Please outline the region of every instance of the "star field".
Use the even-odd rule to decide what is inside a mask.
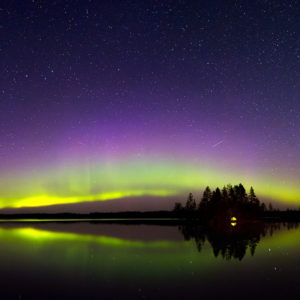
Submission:
[[[281,205],[300,205],[300,101],[300,24],[299,20],[300,6],[298,1],[133,1],[3,1],[0,5],[1,22],[0,67],[0,207],[38,206],[141,196],[140,209],[147,196],[161,197],[161,204],[170,195],[180,198],[190,191],[199,191],[207,184],[213,186],[239,182],[255,187],[259,196]]]

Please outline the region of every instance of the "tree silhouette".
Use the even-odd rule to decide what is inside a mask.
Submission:
[[[197,206],[195,199],[192,193],[189,193],[186,203],[184,207],[179,203],[175,203],[173,211],[178,213],[180,211],[182,216],[196,218],[200,219],[204,222],[213,222],[214,225],[221,224],[225,220],[229,221],[233,217],[243,220],[252,219],[260,217],[262,213],[264,213],[266,209],[265,204],[260,202],[255,193],[253,187],[251,187],[248,195],[244,187],[241,183],[233,186],[229,184],[223,187],[221,192],[219,187],[212,191],[208,185],[203,192],[202,198]]]
[[[249,195],[249,199],[250,203],[258,205],[256,204],[259,204],[259,200],[257,199],[256,195],[252,186],[251,186]]]
[[[196,202],[194,197],[192,193],[189,193],[185,207],[185,210],[188,212],[192,212],[196,210]]]
[[[177,212],[181,212],[183,209],[183,207],[181,203],[179,202],[175,202],[173,211]]]
[[[213,204],[214,205],[218,205],[222,199],[222,197],[221,192],[219,188],[216,188],[215,192],[214,190],[212,196],[211,201]]]
[[[204,190],[203,195],[199,204],[198,207],[199,210],[205,209],[207,206],[212,197],[212,193],[210,188],[209,187],[208,185]]]
[[[222,190],[222,199],[227,202],[228,202],[229,198],[229,193],[228,189],[224,186]]]
[[[258,199],[255,194],[253,187],[250,188],[249,197],[247,194],[246,190],[241,183],[233,186],[231,185],[224,186],[221,191],[218,187],[212,192],[208,186],[204,191],[200,202],[198,206],[199,216],[204,220],[216,220],[216,216],[220,219],[225,219],[229,220],[233,216],[246,219],[257,217],[259,214],[265,210],[264,206],[260,204]]]
[[[269,203],[269,211],[273,211],[273,207],[271,203]]]

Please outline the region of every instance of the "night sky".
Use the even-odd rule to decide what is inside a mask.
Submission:
[[[300,206],[300,5],[298,1],[266,1],[262,0],[242,1],[113,1],[21,1],[0,1],[0,54],[0,207],[37,207],[46,205],[76,203],[85,202],[85,209],[93,210],[97,199],[106,204],[105,208],[123,210],[122,203],[129,203],[125,209],[156,209],[170,207],[170,199],[184,200],[188,192],[192,191],[199,197],[206,184],[213,187],[242,182],[247,188],[253,185],[259,197],[282,207]]]

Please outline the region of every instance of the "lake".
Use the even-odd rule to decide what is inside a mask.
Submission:
[[[238,224],[225,233],[208,230],[195,225],[171,225],[123,224],[110,224],[98,222],[1,222],[0,226],[0,265],[1,299],[203,299],[300,299],[300,226],[296,224],[261,224],[253,231],[239,233]]]

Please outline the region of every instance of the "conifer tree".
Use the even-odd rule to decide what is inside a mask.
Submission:
[[[257,205],[259,202],[254,191],[253,187],[251,185],[249,196],[249,200],[251,204],[253,204]]]
[[[196,202],[192,193],[189,193],[186,204],[185,209],[188,211],[192,211],[196,210]]]
[[[207,207],[207,205],[210,201],[212,197],[212,193],[209,187],[208,185],[204,190],[203,195],[199,204],[199,209]]]

